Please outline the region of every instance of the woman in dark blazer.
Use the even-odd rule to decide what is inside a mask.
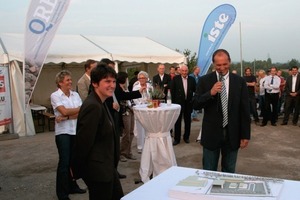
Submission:
[[[102,199],[109,200],[119,200],[123,195],[123,191],[120,182],[118,174],[116,169],[119,158],[119,138],[116,133],[113,119],[104,100],[113,95],[116,85],[116,74],[114,70],[103,63],[100,63],[91,73],[91,82],[94,90],[91,93],[83,103],[79,112],[77,126],[77,132],[74,150],[73,161],[73,173],[75,178],[82,178],[88,187],[90,200]]]

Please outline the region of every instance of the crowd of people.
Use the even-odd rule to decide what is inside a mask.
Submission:
[[[264,70],[258,70],[255,76],[251,71],[250,67],[245,68],[244,73],[244,79],[246,80],[248,89],[250,110],[252,116],[255,124],[262,126],[266,126],[269,120],[272,126],[277,126],[278,122],[282,125],[287,125],[291,114],[293,114],[292,121],[292,125],[296,126],[298,125],[300,100],[300,75],[297,66],[292,66],[288,71],[288,75],[285,79],[282,75],[282,70],[279,70],[275,67],[271,67],[267,72]],[[280,115],[284,116],[282,122],[277,121]],[[263,118],[262,119],[261,123],[259,123],[259,117]]]
[[[300,98],[300,77],[297,66],[291,68],[290,73],[286,81],[275,67],[271,67],[267,75],[264,70],[259,70],[256,77],[251,71],[251,67],[246,67],[243,78],[230,70],[231,59],[229,53],[222,48],[213,53],[212,60],[214,70],[210,73],[201,77],[199,76],[200,68],[196,65],[191,72],[186,65],[171,66],[167,72],[164,64],[157,64],[157,74],[151,79],[146,71],[136,71],[133,78],[129,81],[127,72],[115,72],[115,62],[108,59],[103,59],[99,62],[88,59],[84,66],[85,72],[76,85],[76,92],[72,90],[72,82],[71,73],[66,70],[59,72],[56,77],[57,90],[51,94],[51,103],[56,117],[55,124],[55,139],[59,157],[56,181],[56,192],[58,199],[69,199],[69,194],[76,193],[86,193],[86,189],[80,189],[76,182],[77,179],[82,178],[89,189],[89,199],[120,199],[123,195],[122,187],[119,179],[127,177],[118,171],[118,161],[125,162],[137,159],[132,150],[132,142],[135,135],[137,140],[137,152],[142,153],[145,137],[145,131],[141,124],[135,119],[132,106],[145,103],[151,96],[151,91],[158,86],[163,92],[165,101],[168,92],[171,92],[172,102],[181,106],[180,114],[171,133],[174,139],[173,146],[178,145],[183,140],[186,144],[190,144],[191,121],[199,121],[198,114],[203,111],[203,120],[199,138],[203,149],[203,169],[217,171],[220,154],[221,156],[221,171],[234,173],[237,160],[238,150],[247,147],[250,137],[251,112],[255,125],[266,126],[269,120],[273,126],[277,126],[279,109],[284,105],[284,117],[281,125],[288,125],[289,116],[293,113],[292,124],[297,125],[299,116]],[[184,122],[183,135],[182,132],[182,117]]]

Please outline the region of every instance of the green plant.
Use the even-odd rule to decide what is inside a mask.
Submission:
[[[151,90],[149,92],[153,100],[154,99],[163,99],[165,96],[164,89],[159,87],[160,86],[157,86],[155,87]]]

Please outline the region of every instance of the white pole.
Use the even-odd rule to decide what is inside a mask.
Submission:
[[[243,65],[242,50],[242,41],[241,26],[241,22],[239,22],[239,26],[240,38],[240,58],[241,72],[241,76],[243,76]]]

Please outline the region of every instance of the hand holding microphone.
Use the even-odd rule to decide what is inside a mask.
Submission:
[[[223,82],[219,81],[215,83],[212,88],[210,92],[212,96],[216,95],[216,94],[221,92],[222,88],[222,83]]]

